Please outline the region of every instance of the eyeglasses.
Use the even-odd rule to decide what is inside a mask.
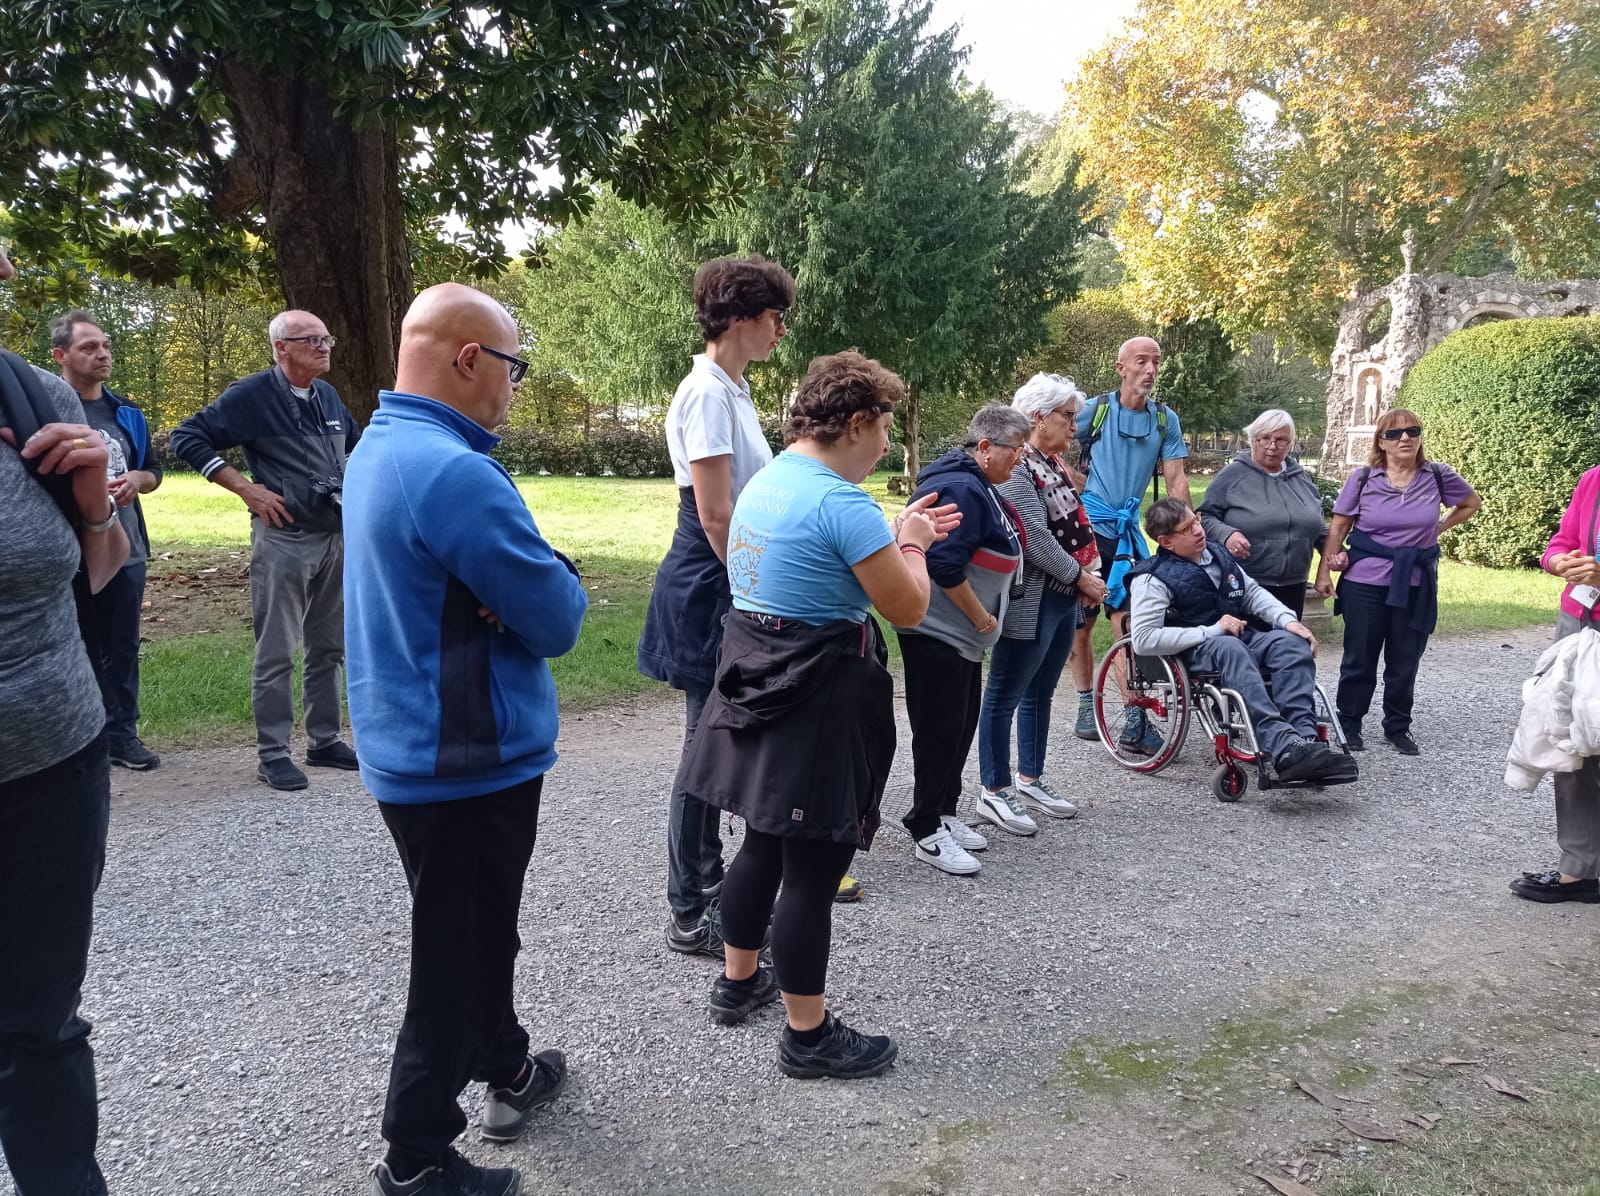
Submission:
[[[1398,441],[1405,437],[1420,439],[1424,430],[1419,426],[1411,425],[1409,426],[1386,429],[1379,434],[1382,439],[1388,441]]]
[[[485,345],[479,344],[479,350],[497,359],[507,362],[509,366],[509,379],[513,384],[518,383],[522,380],[530,366],[528,361],[499,351]]]
[[[1285,436],[1270,437],[1262,435],[1256,437],[1256,443],[1266,446],[1275,447],[1287,447],[1290,443],[1290,438]]]
[[[1154,412],[1147,408],[1145,412],[1146,419],[1143,431],[1136,433],[1126,431],[1123,426],[1123,421],[1127,419],[1128,412],[1125,410],[1119,414],[1117,429],[1120,438],[1142,440],[1147,439],[1157,428],[1157,420]]]
[[[774,313],[776,325],[780,326],[787,327],[787,316],[788,308],[784,307],[766,309]]]
[[[331,349],[337,345],[337,337],[330,335],[308,335],[304,336],[283,337],[278,339],[282,341],[292,343],[306,343],[318,348],[326,348]]]

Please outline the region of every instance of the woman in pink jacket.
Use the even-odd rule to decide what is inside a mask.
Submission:
[[[1536,873],[1526,872],[1510,883],[1511,890],[1520,897],[1542,902],[1575,901],[1600,904],[1600,766],[1600,757],[1589,757],[1579,771],[1554,775],[1558,844],[1561,850],[1559,869]],[[1562,593],[1556,638],[1576,633],[1584,627],[1600,628],[1600,484],[1600,466],[1585,472],[1541,561],[1543,569],[1568,581]]]

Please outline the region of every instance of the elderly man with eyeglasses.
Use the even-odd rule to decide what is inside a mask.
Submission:
[[[251,591],[255,646],[252,693],[260,762],[257,777],[277,791],[306,789],[308,778],[291,759],[289,741],[295,718],[291,680],[294,653],[303,645],[306,764],[354,771],[358,765],[355,752],[341,740],[340,673],[344,660],[342,490],[347,455],[360,438],[360,429],[335,389],[320,377],[328,370],[335,341],[317,315],[291,309],[274,316],[268,327],[275,366],[237,381],[207,407],[182,423],[171,435],[171,450],[208,479],[239,496],[251,513]],[[228,464],[221,454],[234,447],[242,447],[250,477]]]

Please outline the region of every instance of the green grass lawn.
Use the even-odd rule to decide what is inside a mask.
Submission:
[[[634,655],[656,567],[667,549],[676,520],[677,491],[670,479],[646,480],[523,477],[517,481],[544,536],[578,563],[592,598],[585,631],[574,653],[551,662],[565,708],[589,708],[659,686],[636,673]],[[248,605],[240,605],[225,627],[192,632],[181,625],[147,623],[142,676],[143,734],[160,747],[247,738],[250,732],[249,681],[252,640],[247,624]],[[172,553],[177,563],[244,550],[248,547],[249,521],[238,499],[192,475],[171,475],[144,504],[154,555]],[[1441,634],[1553,623],[1558,585],[1538,571],[1488,570],[1446,562],[1441,569]],[[867,491],[893,511],[900,503],[887,495],[887,473],[868,479]],[[1097,651],[1110,641],[1104,619],[1097,629]],[[1198,503],[1207,479],[1196,478],[1193,497]],[[1338,620],[1324,638],[1339,639]]]

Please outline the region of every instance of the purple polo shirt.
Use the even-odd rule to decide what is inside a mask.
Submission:
[[[1355,529],[1373,536],[1379,543],[1392,548],[1431,548],[1437,544],[1440,515],[1440,486],[1429,471],[1437,471],[1443,488],[1443,507],[1455,507],[1473,493],[1472,487],[1449,466],[1434,461],[1421,468],[1403,491],[1393,486],[1382,467],[1372,467],[1363,490],[1361,486],[1362,470],[1355,470],[1346,481],[1335,505],[1334,514],[1353,517]],[[1390,561],[1372,556],[1354,563],[1343,576],[1356,583],[1388,586],[1393,568]],[[1410,585],[1421,584],[1421,568],[1413,569]]]

